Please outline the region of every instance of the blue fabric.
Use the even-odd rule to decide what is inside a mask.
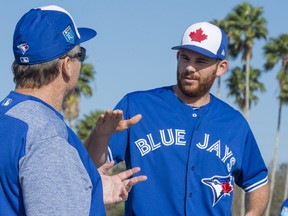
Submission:
[[[118,162],[125,160],[128,168],[138,166],[142,167],[140,175],[147,175],[148,180],[140,184],[134,186],[125,205],[125,214],[141,216],[172,215],[222,215],[220,216],[231,215],[231,208],[235,183],[248,192],[267,184],[267,176],[268,172],[253,135],[246,121],[240,113],[212,95],[210,103],[200,108],[187,106],[176,97],[171,86],[145,91],[141,91],[128,94],[119,102],[115,109],[123,109],[126,120],[139,113],[143,115],[141,121],[126,131],[113,135],[109,147],[111,151],[109,157]]]
[[[89,156],[84,146],[75,134],[65,123],[61,114],[44,102],[34,97],[23,95],[12,91],[0,104],[0,150],[0,215],[7,215],[11,216],[16,215],[81,215],[105,215],[101,178],[97,170]]]
[[[59,58],[73,49],[76,45],[86,41],[96,36],[96,31],[88,28],[77,28],[71,16],[64,9],[57,6],[45,6],[47,7],[36,8],[32,9],[22,16],[22,17],[17,24],[14,32],[13,43],[13,49],[15,60],[18,64],[25,64],[32,65],[50,61]]]

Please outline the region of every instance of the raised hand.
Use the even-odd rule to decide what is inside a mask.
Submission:
[[[99,117],[96,123],[96,128],[95,128],[98,135],[103,136],[111,135],[111,134],[116,132],[120,132],[127,129],[140,121],[142,117],[140,114],[136,115],[129,119],[125,120],[123,118],[123,111],[121,110],[116,110],[110,111],[112,110],[106,110],[106,112]]]
[[[147,180],[147,176],[142,175],[130,178],[132,176],[140,171],[140,168],[138,167],[133,168],[122,172],[112,176],[107,175],[107,172],[114,166],[114,162],[107,162],[97,169],[98,170],[101,176],[103,186],[104,204],[114,204],[122,201],[126,201],[128,197],[130,191],[134,185]]]

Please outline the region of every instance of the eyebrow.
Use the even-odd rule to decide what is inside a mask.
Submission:
[[[201,57],[196,57],[196,60],[200,60],[209,62],[211,59],[207,57],[205,57],[199,56]]]

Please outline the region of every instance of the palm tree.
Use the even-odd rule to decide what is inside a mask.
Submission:
[[[263,11],[263,7],[258,7],[254,8],[252,5],[245,1],[244,3],[235,7],[232,13],[228,14],[226,18],[229,31],[228,36],[230,41],[229,44],[229,50],[231,58],[237,58],[240,53],[242,53],[241,59],[245,62],[246,66],[245,71],[246,71],[245,88],[245,104],[244,115],[247,120],[249,119],[249,98],[250,92],[249,84],[250,70],[250,62],[253,56],[252,50],[254,45],[254,40],[259,39],[266,38],[268,31],[266,27],[266,20],[262,17]]]
[[[85,139],[87,138],[91,131],[94,127],[96,123],[96,122],[100,115],[104,113],[104,111],[94,111],[96,112],[92,112],[88,115],[85,115],[84,113],[84,118],[79,121],[76,126],[77,132],[78,137],[84,142]]]
[[[246,87],[245,85],[246,73],[245,68],[246,70],[246,66],[245,64],[241,70],[240,67],[236,67],[232,69],[231,74],[226,80],[229,91],[227,96],[230,97],[232,96],[235,97],[235,102],[243,112],[244,108],[245,110],[245,91]],[[260,74],[261,76],[261,71],[258,69],[254,69],[250,66],[250,79],[249,77],[250,83],[249,81],[250,86],[249,93],[250,91],[249,101],[249,105],[250,107],[252,102],[256,105],[259,99],[254,93],[255,91],[265,92],[265,87],[263,83],[259,82]]]
[[[286,165],[286,174],[285,183],[284,186],[285,184],[284,191],[283,201],[288,198],[288,162]]]
[[[242,111],[242,113],[245,108],[245,104],[246,102],[245,98],[246,88],[245,84],[246,78],[246,70],[247,66],[245,64],[242,69],[240,67],[236,67],[232,69],[231,74],[226,80],[229,90],[228,95],[226,96],[231,97],[231,96],[235,97],[235,101],[236,103]],[[257,91],[264,92],[265,90],[264,84],[258,81],[258,80],[262,72],[258,69],[254,69],[250,66],[249,70],[250,72],[249,77],[250,75],[249,90],[249,108],[252,102],[256,105],[258,101],[258,97],[253,93]],[[240,215],[244,215],[245,209],[245,192],[241,190],[237,190],[235,191],[240,191],[240,195],[241,199],[240,204]],[[236,204],[236,200],[235,199],[234,204]]]
[[[78,117],[79,113],[80,99],[81,95],[83,95],[87,97],[91,97],[93,93],[92,91],[92,87],[89,85],[92,80],[93,82],[95,72],[92,64],[82,64],[81,68],[80,75],[77,85],[77,86],[72,94],[67,97],[64,101],[62,108],[63,110],[64,118],[67,119],[71,128],[74,129],[74,120]]]
[[[265,56],[267,60],[264,66],[266,70],[271,70],[276,66],[278,62],[281,62],[281,67],[279,72],[277,78],[279,85],[279,94],[278,98],[279,100],[278,117],[276,134],[276,138],[274,148],[274,153],[272,166],[270,186],[270,192],[273,196],[273,191],[274,189],[276,172],[278,159],[278,153],[280,142],[280,137],[281,115],[283,105],[288,105],[288,34],[283,34],[276,38],[271,38],[268,42],[264,47]],[[268,216],[270,212],[271,204],[271,199],[270,199],[267,207],[266,214]]]
[[[240,53],[242,53],[241,61],[245,61],[246,68],[245,69],[246,73],[245,84],[245,108],[243,113],[245,118],[249,121],[249,111],[250,109],[249,104],[250,86],[249,82],[250,72],[250,62],[253,56],[252,50],[254,45],[254,39],[266,38],[268,31],[266,27],[266,20],[262,17],[263,11],[263,7],[254,7],[246,1],[243,4],[239,5],[234,8],[232,13],[228,14],[226,18],[229,31],[228,30],[229,43],[228,47],[231,58],[237,58]],[[241,215],[244,215],[245,195],[243,191],[242,193]]]
[[[228,23],[225,19],[221,20],[214,19],[211,23],[221,28],[227,35],[229,37],[227,33],[229,32]],[[217,79],[217,90],[216,95],[219,99],[221,95],[221,76],[218,76]],[[228,56],[227,57],[228,59]]]

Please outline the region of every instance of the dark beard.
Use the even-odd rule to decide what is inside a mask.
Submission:
[[[207,79],[203,81],[198,79],[199,84],[197,88],[193,88],[192,90],[190,85],[183,85],[183,83],[181,81],[181,76],[180,78],[178,72],[177,75],[177,84],[180,90],[185,96],[190,97],[196,98],[197,97],[201,97],[205,95],[210,92],[210,90],[213,84],[216,77],[214,76]],[[182,77],[183,79],[183,76]]]

